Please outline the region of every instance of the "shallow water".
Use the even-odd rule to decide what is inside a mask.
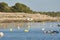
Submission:
[[[0,25],[0,32],[3,32],[4,34],[4,36],[2,37],[0,37],[0,40],[60,40],[60,28],[56,25],[60,24],[60,22],[47,22],[43,23],[37,22],[31,22],[27,23],[19,23],[23,25],[22,26],[21,25],[19,30],[17,27],[14,23],[9,23],[8,22],[7,27],[5,26],[4,28],[2,23],[2,25]],[[59,32],[58,34],[53,34],[55,35],[49,34],[45,34],[42,30],[42,28],[45,28],[45,30],[55,30]],[[28,25],[32,27],[29,28],[27,29],[31,31],[28,32],[23,31],[28,28],[27,27]],[[10,31],[10,28],[12,28],[12,31]],[[5,27],[6,27],[6,28],[5,29]]]

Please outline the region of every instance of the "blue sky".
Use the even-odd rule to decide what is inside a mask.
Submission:
[[[9,6],[13,5],[18,2],[22,3],[26,5],[32,9],[32,10],[37,11],[60,11],[60,0],[0,0],[0,2],[5,2],[9,4]]]

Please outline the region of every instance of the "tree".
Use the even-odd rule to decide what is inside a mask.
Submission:
[[[12,11],[23,12],[32,12],[32,10],[30,10],[30,8],[25,5],[20,3],[16,3],[15,5],[11,7],[12,9]]]
[[[3,12],[10,12],[11,11],[10,8],[7,3],[1,2],[0,5],[0,11]]]
[[[22,12],[29,13],[33,11],[31,10],[30,9],[30,8],[23,4],[19,3],[17,3],[13,6],[9,7],[7,3],[3,2],[1,2],[0,5],[0,11],[3,12]]]

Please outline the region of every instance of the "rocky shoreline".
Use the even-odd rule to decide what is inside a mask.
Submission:
[[[7,22],[37,22],[48,21],[52,21],[50,22],[55,21],[60,21],[60,17],[52,17],[47,15],[43,15],[38,13],[34,14],[30,13],[8,13],[0,12],[0,22],[4,22],[2,23]]]

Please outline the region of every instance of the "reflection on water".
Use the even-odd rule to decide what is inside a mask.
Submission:
[[[0,23],[0,29],[4,29],[11,28],[17,28],[18,26],[21,27],[22,27],[27,24],[23,23]]]
[[[59,37],[60,33],[60,29],[57,25],[60,24],[60,22],[47,22],[43,23],[39,22],[41,23],[35,22],[36,23],[32,22],[27,22],[29,23],[0,23],[0,32],[3,32],[4,34],[4,36],[2,37],[0,37],[0,40],[60,40],[60,35]],[[52,35],[47,33],[46,35],[43,31],[44,30],[46,31],[51,30],[58,31],[59,33],[57,34]]]

